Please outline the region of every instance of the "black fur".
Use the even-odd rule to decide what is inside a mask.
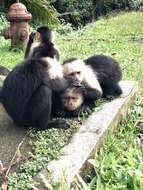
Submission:
[[[96,56],[92,56],[85,60],[84,61],[86,64],[87,65],[91,66],[93,70],[96,74],[99,82],[103,91],[103,97],[111,99],[115,97],[113,96],[117,96],[121,94],[122,94],[122,90],[118,84],[122,77],[122,74],[121,69],[117,61],[111,57],[110,56],[102,55],[94,55]]]

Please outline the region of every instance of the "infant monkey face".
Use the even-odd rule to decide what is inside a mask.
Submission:
[[[73,111],[80,107],[82,105],[83,101],[83,95],[79,92],[78,92],[73,88],[74,89],[70,88],[66,90],[61,97],[62,107],[67,110],[69,111]]]

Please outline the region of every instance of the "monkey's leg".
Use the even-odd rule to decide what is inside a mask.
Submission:
[[[102,93],[97,89],[93,89],[93,88],[86,87],[84,93],[85,98],[93,99],[95,99],[93,100],[98,99],[102,97]]]
[[[29,109],[28,112],[30,115],[31,119],[32,127],[39,130],[43,130],[49,128],[67,128],[68,126],[68,125],[67,121],[59,119],[54,121],[51,121],[51,115],[52,97],[52,91],[46,86],[44,85],[37,89],[37,90],[33,96],[32,96],[28,109]]]
[[[116,96],[118,96],[122,94],[122,90],[118,83],[113,83],[115,84],[111,84],[106,86],[101,87],[103,88],[103,98],[105,98],[109,100],[113,100]]]
[[[114,91],[115,95],[116,96],[121,95],[123,92],[121,88],[118,83],[115,85],[114,84],[115,88],[115,93]]]

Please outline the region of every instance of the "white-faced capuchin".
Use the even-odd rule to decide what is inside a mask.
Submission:
[[[95,105],[94,100],[89,99],[85,99],[84,95],[85,93],[85,89],[83,85],[75,82],[69,86],[60,94],[55,94],[57,95],[53,96],[53,102],[56,102],[56,105],[53,107],[52,112],[53,117],[57,117],[68,118],[77,117],[81,116],[83,112],[90,112],[91,110]],[[59,99],[58,100],[58,101],[55,100]]]
[[[109,56],[103,55],[95,55],[97,56],[92,56],[87,59],[83,61],[80,60],[75,58],[69,59],[63,62],[63,69],[64,77],[68,79],[71,78],[83,84],[86,90],[85,96],[88,98],[94,99],[102,97],[109,99],[113,99],[113,98],[122,94],[122,90],[119,85],[119,81],[121,80],[122,76],[121,68],[116,60]]]

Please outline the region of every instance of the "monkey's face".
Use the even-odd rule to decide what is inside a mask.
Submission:
[[[82,93],[78,92],[75,88],[69,88],[62,94],[61,99],[61,101],[63,108],[69,111],[73,111],[80,107],[82,104],[84,100],[83,101],[83,97]]]
[[[80,84],[83,80],[83,71],[85,64],[83,61],[76,59],[78,60],[75,60],[71,62],[68,63],[68,62],[63,65],[63,71],[64,77],[68,79],[72,79],[79,82]]]
[[[83,79],[82,72],[80,71],[74,71],[70,73],[65,76],[66,79],[72,79],[80,83],[81,83]]]

